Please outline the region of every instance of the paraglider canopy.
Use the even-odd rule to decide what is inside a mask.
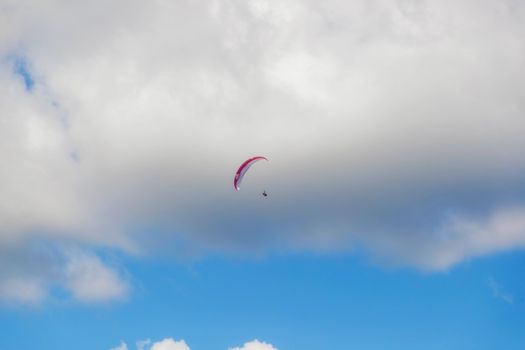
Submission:
[[[261,160],[265,160],[268,161],[268,159],[262,156],[256,156],[251,158],[250,158],[243,162],[238,169],[235,175],[233,184],[236,191],[237,189],[237,192],[240,188],[240,184],[244,176],[250,167],[255,163]]]

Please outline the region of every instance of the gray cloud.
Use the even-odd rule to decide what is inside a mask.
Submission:
[[[252,253],[275,249],[327,251],[363,246],[378,260],[412,265],[427,269],[443,269],[468,258],[524,245],[525,144],[524,95],[524,7],[513,1],[484,2],[364,1],[341,2],[287,1],[278,3],[233,0],[221,2],[111,2],[94,1],[88,8],[80,2],[3,2],[0,9],[0,50],[5,58],[0,67],[0,155],[4,161],[0,177],[0,244],[25,246],[35,239],[78,244],[89,250],[95,247],[111,247],[134,253],[200,254],[208,251]],[[238,194],[231,191],[232,173],[242,160],[254,154],[268,155],[270,163],[257,165]],[[10,57],[24,57],[35,83],[28,92]],[[258,200],[258,192],[264,188],[271,194],[267,201]]]

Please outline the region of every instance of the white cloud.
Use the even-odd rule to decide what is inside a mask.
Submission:
[[[255,339],[255,340],[248,342],[247,342],[241,347],[237,347],[231,348],[228,350],[278,350],[277,348],[273,347],[273,345],[263,342],[258,341],[260,340]]]
[[[97,302],[123,298],[127,295],[128,286],[118,273],[105,265],[102,262],[97,256],[80,253],[69,254],[67,265],[65,269],[67,284],[76,300],[87,302]]]
[[[7,301],[15,303],[35,305],[39,304],[45,297],[47,293],[40,280],[36,278],[14,278],[3,279],[0,284],[0,301]]]
[[[373,246],[378,256],[384,258],[389,255],[392,259],[430,270],[443,270],[463,260],[487,254],[525,246],[525,207],[506,207],[486,214],[481,217],[471,217],[460,215],[450,215],[443,223],[427,236],[416,236],[406,237],[397,241],[382,237],[377,239]]]
[[[492,278],[490,279],[489,280],[488,285],[493,294],[494,297],[503,301],[509,304],[513,304],[514,300],[514,299],[513,295],[502,290],[500,285]]]
[[[0,247],[0,302],[11,304],[22,304],[37,305],[48,297],[51,288],[59,289],[70,295],[73,300],[85,303],[98,303],[115,300],[120,300],[126,297],[130,289],[128,282],[122,277],[122,272],[103,261],[100,257],[89,251],[45,244],[35,244],[27,248],[23,245],[10,245],[6,247]]]
[[[115,347],[110,349],[111,350],[128,350],[127,344],[125,342],[121,342],[118,346]]]
[[[137,350],[191,350],[184,340],[177,341],[172,338],[166,338],[160,341],[152,343],[149,339],[147,340],[137,341]],[[247,342],[241,347],[237,347],[229,348],[229,350],[279,350],[271,344],[254,339],[254,340]],[[119,346],[111,349],[112,350],[128,350],[126,343],[122,342]]]
[[[190,350],[189,346],[188,346],[184,340],[176,341],[174,339],[170,338],[166,338],[158,342],[153,343],[149,350]]]
[[[149,339],[145,339],[147,340],[140,340],[136,342],[136,344],[137,350],[146,350],[146,348],[150,343],[151,345],[151,340]]]
[[[281,1],[211,1],[208,10],[190,1],[164,2],[92,1],[88,7],[81,3],[4,1],[0,11],[0,249],[13,246],[29,255],[35,240],[53,246],[78,246],[86,250],[109,248],[134,253],[202,254],[209,251],[250,253],[274,249],[327,251],[361,245],[379,259],[430,269],[442,269],[472,257],[524,246],[525,158],[524,100],[525,8],[515,2],[442,1],[438,3],[403,1]],[[113,269],[91,259],[71,260],[66,271],[56,262],[45,263],[46,273],[36,281],[38,265],[25,265],[22,277],[0,269],[1,295],[11,295],[16,277],[28,286],[26,300],[39,300],[53,283],[68,287],[76,299],[87,301],[116,298],[126,294],[125,283]],[[251,173],[240,193],[231,191],[233,171],[243,159],[256,153],[270,157],[270,164]],[[13,57],[24,57],[35,82],[32,92],[25,91],[22,77],[13,72]],[[100,294],[85,282],[92,273],[101,287]],[[258,201],[258,192],[264,188],[270,193],[269,201]]]

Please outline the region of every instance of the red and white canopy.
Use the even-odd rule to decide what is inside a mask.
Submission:
[[[234,179],[234,188],[237,190],[241,189],[240,188],[240,184],[245,174],[252,165],[257,162],[261,160],[267,160],[268,162],[268,159],[262,156],[256,156],[251,158],[250,158],[243,162],[236,172]]]

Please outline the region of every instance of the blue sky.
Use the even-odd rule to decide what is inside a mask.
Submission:
[[[372,266],[361,257],[341,256],[332,257],[304,255],[288,256],[274,256],[259,260],[209,258],[194,264],[177,264],[167,261],[126,261],[138,285],[131,301],[95,308],[56,301],[49,301],[39,309],[16,308],[3,310],[0,325],[5,332],[0,344],[4,348],[25,348],[41,344],[54,349],[68,349],[73,345],[79,349],[109,348],[124,340],[132,349],[136,341],[144,339],[160,340],[169,337],[186,340],[192,349],[224,349],[256,338],[269,341],[280,349],[294,348],[317,349],[321,347],[375,349],[437,349],[445,347],[452,349],[492,349],[503,344],[509,349],[521,349],[524,343],[523,322],[525,283],[516,272],[524,262],[524,253],[508,253],[463,264],[448,273],[426,274],[404,269],[390,271]],[[491,278],[513,297],[512,304],[497,297],[488,285]]]
[[[29,68],[26,61],[23,58],[19,57],[15,58],[14,65],[14,73],[16,74],[23,79],[24,85],[27,91],[31,91],[34,85],[34,78],[33,78]]]
[[[519,273],[525,261],[525,70],[525,7],[515,1],[353,1],[253,0],[150,2],[111,1],[73,2],[0,0],[0,305],[0,348],[143,350],[269,350],[334,348],[347,349],[464,349],[525,348],[525,281]],[[247,173],[239,192],[232,187],[234,172],[244,160],[257,154],[270,161],[256,163]]]

